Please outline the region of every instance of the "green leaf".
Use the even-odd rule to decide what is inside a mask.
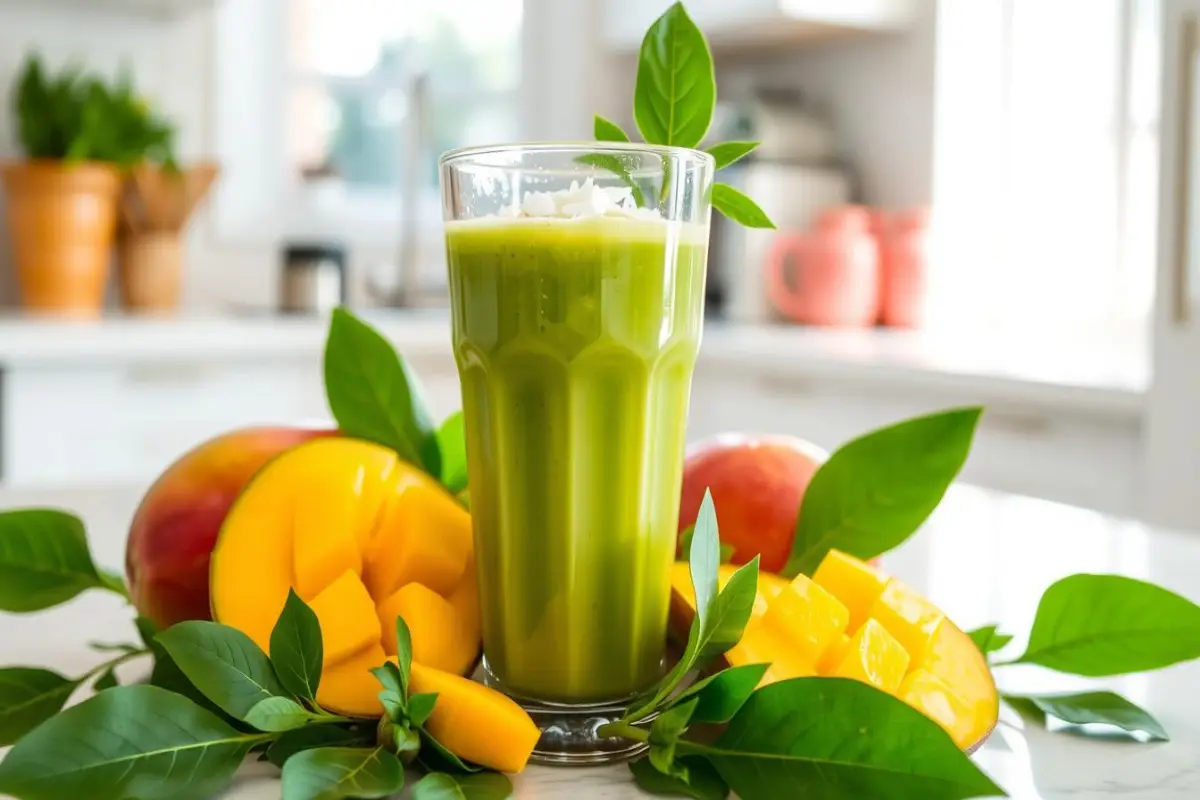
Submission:
[[[692,723],[727,723],[747,701],[757,687],[770,664],[747,664],[727,668],[692,685],[675,699],[673,705],[695,698],[699,701],[691,716]]]
[[[233,628],[206,621],[188,621],[176,625],[157,635],[157,639],[190,683],[225,712],[238,719],[244,720],[251,709],[262,700],[286,694],[265,654],[247,635]]]
[[[688,635],[688,643],[679,659],[650,699],[629,715],[635,721],[647,715],[671,694],[692,668],[701,667],[739,642],[750,619],[758,589],[758,556],[738,569],[712,604],[712,608],[702,624],[698,613],[692,621]],[[696,555],[695,545],[692,554]]]
[[[645,194],[632,176],[628,168],[618,156],[612,153],[587,153],[576,157],[575,162],[583,164],[587,164],[611,172],[618,177],[625,186],[630,189],[632,198],[638,207],[645,207]]]
[[[1043,724],[1047,715],[1075,725],[1100,724],[1114,726],[1131,733],[1143,732],[1153,740],[1168,741],[1169,737],[1162,725],[1148,712],[1122,696],[1109,691],[1093,691],[1091,692],[1030,695],[1002,695],[1002,699],[1011,704],[1020,712],[1030,716]],[[1037,710],[1037,714],[1029,715],[1030,707]]]
[[[703,34],[688,15],[682,3],[675,2],[657,19],[647,32],[641,45],[634,93],[634,117],[646,143],[693,148],[705,138],[713,116],[716,98],[716,84],[712,56]]]
[[[451,771],[457,773],[477,773],[482,769],[476,765],[464,761],[450,751],[426,730],[422,729],[420,733],[422,744],[419,757],[420,762],[430,771]]]
[[[397,643],[396,665],[398,672],[402,696],[407,699],[408,697],[412,657],[412,647],[410,630],[402,617],[397,616],[396,621]]]
[[[983,655],[987,656],[1002,649],[1014,638],[1010,635],[999,633],[997,625],[989,625],[970,631],[968,635]]]
[[[83,523],[76,515],[53,509],[23,509],[0,513],[0,611],[23,613],[39,611],[64,603],[87,589],[113,589],[111,582],[95,565],[88,547]]]
[[[594,115],[594,137],[597,141],[608,142],[629,142],[629,137],[618,124],[600,115]]]
[[[314,611],[290,588],[288,598],[270,636],[270,659],[280,683],[286,691],[303,700],[314,702],[322,674],[323,646],[320,625]]]
[[[281,767],[295,754],[311,749],[337,746],[344,747],[373,745],[374,737],[370,731],[357,731],[334,725],[311,725],[282,733],[266,752],[267,759],[277,767]]]
[[[651,698],[629,716],[635,720],[644,717],[666,699],[691,669],[704,666],[710,660],[722,654],[739,641],[750,618],[757,591],[759,568],[759,555],[750,562],[738,569],[717,597],[705,623],[701,625],[698,614],[693,620],[684,652],[675,666],[661,682]]]
[[[938,504],[965,462],[982,409],[966,407],[918,417],[871,432],[842,446],[818,469],[804,493],[791,554],[784,576],[811,575],[832,547],[862,559],[871,559],[901,544],[916,531]]]
[[[98,692],[117,687],[120,685],[114,671],[114,668],[110,667],[102,673],[93,684],[93,690]]]
[[[47,719],[58,713],[79,683],[50,670],[26,667],[0,668],[0,747],[12,744]]]
[[[285,697],[267,697],[256,703],[245,715],[245,721],[259,730],[267,732],[283,732],[300,728],[320,719],[293,700]]]
[[[97,695],[56,715],[20,740],[0,764],[0,792],[24,800],[61,800],[70,796],[92,800],[199,800],[216,796],[226,788],[251,747],[264,739],[262,735],[243,735],[187,699],[154,686],[136,685],[115,688]]]
[[[408,701],[408,708],[409,720],[412,725],[418,728],[422,727],[434,710],[438,697],[437,693],[420,693],[409,696]]]
[[[412,800],[507,800],[514,797],[512,784],[508,777],[502,773],[488,772],[479,774],[465,776],[442,773],[434,773],[427,775],[413,786]]]
[[[725,543],[721,543],[719,550],[721,564],[725,564],[730,563],[736,550],[734,546]]]
[[[419,753],[421,746],[419,730],[414,730],[407,725],[395,725],[393,729],[393,753],[401,758],[402,763],[408,763]]]
[[[755,692],[712,746],[679,743],[680,752],[705,755],[739,798],[799,796],[819,797],[823,800],[859,800],[870,797],[920,798],[924,800],[950,800],[1005,795],[953,742],[939,725],[896,698],[856,680],[837,678],[802,678],[773,683]],[[802,713],[802,709],[820,709],[820,713]]]
[[[1183,597],[1157,585],[1118,575],[1077,574],[1061,579],[1049,587],[1041,598],[1025,652],[1012,663],[1035,664],[1066,673],[1089,677],[1101,677],[1159,669],[1200,657],[1200,607]]]
[[[747,227],[759,229],[775,229],[776,225],[765,212],[749,197],[733,187],[723,183],[715,183],[712,188],[712,204],[715,209],[731,220]]]
[[[465,439],[464,418],[461,411],[456,411],[444,420],[437,433],[437,438],[441,460],[441,483],[453,494],[458,494],[466,488],[468,483],[467,461]]]
[[[247,731],[253,730],[249,725],[227,713],[206,696],[190,682],[159,642],[152,640],[151,648],[154,654],[154,661],[149,681],[150,684],[186,698],[212,713],[233,727]]]
[[[650,747],[648,756],[653,766],[662,773],[687,781],[688,777],[687,769],[684,765],[676,763],[675,757],[676,745],[687,729],[699,699],[695,698],[675,705],[660,714],[652,723],[649,738]]]
[[[696,800],[724,800],[728,797],[729,789],[725,782],[710,764],[702,758],[692,757],[678,760],[686,768],[688,777],[687,782],[675,776],[663,774],[653,766],[648,758],[640,758],[630,763],[629,767],[638,786],[650,794],[687,797]]]
[[[326,747],[304,750],[287,760],[282,770],[282,791],[287,800],[340,800],[344,798],[385,798],[397,793],[403,788],[404,773],[402,764],[394,755],[381,747],[368,748]]]
[[[714,503],[710,491],[706,489],[693,530],[689,554],[690,574],[695,594],[696,617],[700,627],[704,629],[718,593],[718,577],[720,560],[719,551],[719,532]]]
[[[441,468],[436,432],[418,380],[388,341],[375,330],[343,308],[334,309],[324,355],[324,376],[327,401],[343,435],[369,440],[393,449],[405,460],[420,467],[436,478],[440,478]]]
[[[158,626],[153,621],[146,617],[140,615],[135,618],[135,626],[142,641],[146,647],[153,649],[155,638],[159,631]]]
[[[707,152],[714,157],[716,171],[733,164],[749,154],[759,146],[761,142],[753,141],[729,141],[707,148]]]

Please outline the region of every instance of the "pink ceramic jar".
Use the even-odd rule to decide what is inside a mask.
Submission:
[[[819,326],[864,327],[874,325],[878,315],[880,295],[880,257],[877,241],[871,232],[871,217],[866,209],[850,206],[831,209],[820,215],[811,233],[779,233],[768,254],[767,270],[768,292],[773,304],[781,314],[798,323]]]
[[[921,326],[924,317],[928,264],[928,210],[921,208],[898,214],[882,239],[882,278],[881,319],[883,324],[894,327],[917,328]]]

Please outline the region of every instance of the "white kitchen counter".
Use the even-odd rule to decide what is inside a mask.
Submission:
[[[1051,348],[1041,339],[1026,340],[938,337],[900,331],[815,329],[790,326],[750,326],[711,322],[705,328],[701,359],[704,366],[746,367],[791,376],[944,391],[965,391],[988,400],[1019,403],[1047,409],[1091,412],[1127,419],[1139,416],[1149,379],[1148,358],[1137,342],[1085,342]],[[250,314],[161,318],[112,317],[99,322],[38,321],[16,316],[0,316],[0,369],[106,363],[121,364],[187,360],[239,361],[284,358],[309,359],[321,353],[327,326],[327,319]],[[409,355],[449,353],[449,318],[444,309],[408,311],[366,311],[363,316]]]
[[[922,589],[965,628],[996,621],[1018,637],[1012,652],[1020,652],[1040,594],[1055,579],[1076,572],[1114,572],[1150,579],[1200,602],[1200,536],[1157,530],[1098,513],[964,486],[953,488],[926,528],[885,561],[885,567]],[[1000,670],[1001,688],[1013,691],[1071,690],[1098,684],[1124,694],[1156,715],[1173,738],[1169,743],[1139,744],[1116,738],[1094,739],[1024,727],[1017,717],[1005,715],[995,734],[974,757],[1015,800],[1095,800],[1126,797],[1141,800],[1190,800],[1200,796],[1200,694],[1200,662],[1145,675],[1090,682],[1023,667]],[[29,616],[0,615],[0,663],[50,666],[68,673],[81,673],[104,659],[84,646],[85,640],[119,640],[134,637],[130,612],[115,597],[91,592],[58,609]],[[0,508],[54,505],[75,510],[87,523],[97,560],[112,566],[122,564],[125,530],[142,488],[135,485],[60,491],[0,491]],[[640,798],[623,766],[585,769],[531,768],[516,778],[518,800]],[[278,800],[280,784],[260,765],[246,772],[226,800]],[[126,678],[140,674],[132,664]]]

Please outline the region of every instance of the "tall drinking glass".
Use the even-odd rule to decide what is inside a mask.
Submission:
[[[483,147],[448,152],[441,161],[454,349],[461,381],[487,681],[524,704],[544,732],[534,757],[543,761],[593,763],[628,754],[628,743],[597,738],[595,730],[662,675],[691,380],[701,338],[713,161],[701,151],[644,145],[595,143]]]

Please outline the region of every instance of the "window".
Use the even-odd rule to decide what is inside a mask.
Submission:
[[[416,220],[421,227],[434,227],[440,219],[436,159],[442,151],[465,144],[515,140],[518,136],[522,29],[525,16],[522,0],[439,0],[435,2],[397,3],[374,0],[246,0],[223,4],[217,26],[218,147],[225,170],[215,203],[220,233],[244,238],[321,227],[356,241],[393,242],[402,219]]]
[[[1159,105],[1159,0],[975,0],[970,3],[939,3],[934,197],[935,263],[931,286],[931,327],[974,325],[1031,332],[1123,332],[1148,320],[1154,287]]]

